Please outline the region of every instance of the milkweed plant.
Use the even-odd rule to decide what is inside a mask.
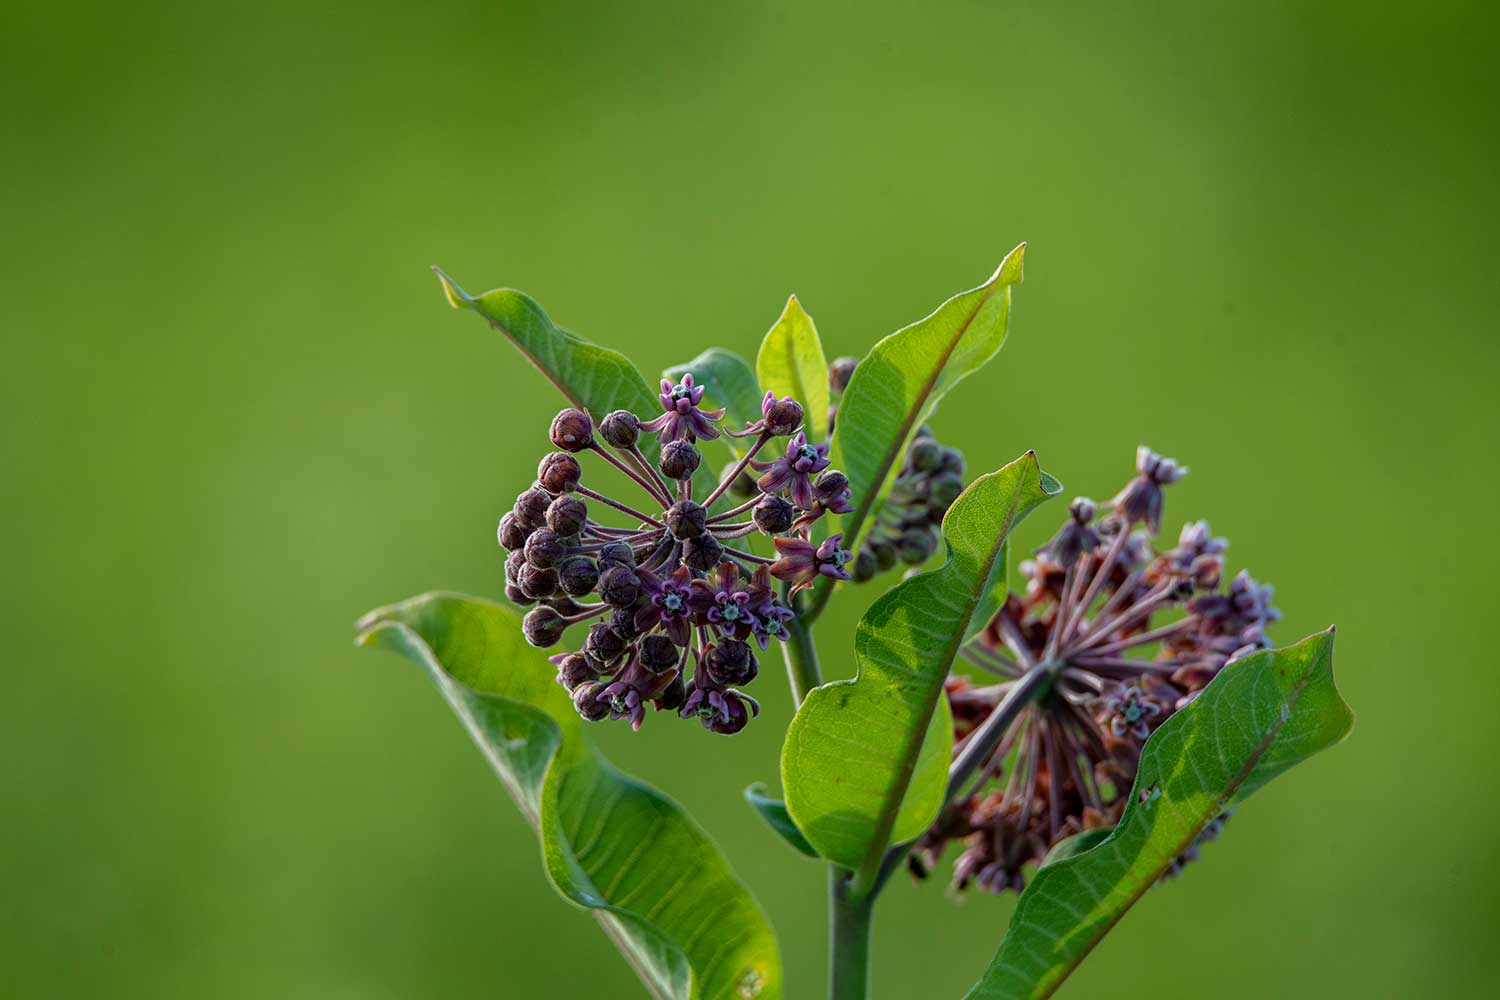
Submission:
[[[779,795],[760,783],[744,795],[769,832],[826,869],[830,896],[829,996],[849,1000],[869,996],[872,912],[890,878],[945,879],[957,890],[1017,894],[1009,929],[967,998],[1048,997],[1135,901],[1195,860],[1247,796],[1285,769],[1343,738],[1353,720],[1331,677],[1333,629],[1277,647],[1271,587],[1226,564],[1226,541],[1193,519],[1173,542],[1159,537],[1165,496],[1188,468],[1143,446],[1114,496],[1055,504],[1056,534],[1017,566],[1023,589],[1007,590],[1009,539],[1017,525],[1064,491],[1032,452],[977,476],[928,423],[941,397],[995,356],[1007,336],[1013,287],[1022,279],[1023,244],[982,284],[875,344],[864,357],[827,360],[812,320],[793,296],[750,362],[720,346],[665,371],[654,388],[624,356],[555,326],[536,301],[512,289],[472,296],[439,271],[450,304],[481,315],[559,390],[565,404],[551,421],[517,418],[517,433],[535,436],[539,464],[497,521],[504,599],[430,593],[372,612],[359,622],[359,642],[399,650],[428,672],[539,836],[546,873],[563,897],[590,911],[655,998],[774,998],[784,993],[777,941],[761,907],[704,830],[659,791],[607,764],[589,740],[589,725],[627,725],[646,740],[658,724],[695,723],[711,741],[760,725],[784,726]],[[861,586],[879,593],[850,636],[814,633],[827,603]],[[792,718],[768,718],[753,694],[766,661],[783,660],[796,708]],[[826,654],[854,677],[825,681],[819,648]]]

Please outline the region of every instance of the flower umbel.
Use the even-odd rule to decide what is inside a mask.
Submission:
[[[1063,528],[1021,569],[1028,582],[1023,595],[1010,595],[983,633],[963,650],[967,660],[998,677],[998,683],[979,687],[963,675],[950,676],[946,687],[958,747],[983,724],[1010,689],[1042,669],[1050,683],[1020,714],[917,846],[908,863],[915,874],[925,878],[951,840],[964,843],[953,874],[959,889],[974,884],[991,891],[1021,890],[1028,872],[1057,842],[1085,830],[1117,823],[1145,741],[1166,719],[1189,702],[1231,661],[1268,646],[1264,628],[1278,619],[1269,588],[1242,572],[1220,591],[1225,540],[1212,537],[1204,520],[1185,525],[1175,547],[1161,552],[1152,547],[1164,503],[1162,489],[1187,471],[1144,447],[1138,452],[1137,476],[1111,501],[1102,520],[1093,501],[1075,499]],[[1196,844],[1172,867],[1174,872],[1196,854]]]
[[[659,399],[663,412],[650,420],[620,409],[595,422],[584,410],[564,409],[551,423],[554,452],[542,458],[536,481],[500,520],[497,537],[506,552],[506,595],[513,603],[532,607],[523,620],[524,635],[534,646],[556,646],[572,626],[588,624],[582,651],[557,655],[558,681],[570,691],[579,714],[587,720],[623,719],[639,729],[647,706],[700,720],[705,728],[722,733],[739,732],[759,711],[758,703],[737,688],[752,681],[759,670],[754,651],[786,637],[796,613],[773,590],[773,575],[792,591],[821,575],[848,578],[837,534],[814,546],[811,527],[825,513],[847,511],[850,497],[847,478],[828,468],[827,444],[811,445],[799,430],[803,409],[795,399],[766,394],[761,417],[736,435],[754,440],[708,496],[695,500],[692,479],[701,462],[699,442],[719,438],[723,410],[702,409],[703,389],[689,372],[677,384],[663,379]],[[646,500],[623,500],[594,488],[578,459],[588,452],[626,476]],[[749,498],[722,513],[712,508],[752,468],[765,473]],[[740,539],[757,532],[771,537],[779,552],[776,560],[750,552]],[[785,454],[770,463],[754,461],[764,444],[778,437],[791,438]],[[641,435],[657,434],[662,456],[653,466],[639,446]],[[595,517],[606,509],[626,523],[609,525]]]

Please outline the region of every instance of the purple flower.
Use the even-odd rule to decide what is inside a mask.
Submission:
[[[742,640],[750,634],[757,620],[752,608],[753,596],[749,591],[740,587],[739,567],[726,560],[720,564],[713,580],[697,579],[691,582],[690,608],[700,623],[716,626],[723,635]]]
[[[829,470],[820,475],[814,484],[813,505],[794,521],[792,527],[794,531],[800,531],[818,520],[825,513],[846,514],[855,510],[851,502],[852,492],[847,476],[838,470]]]
[[[722,418],[725,409],[706,411],[698,408],[704,393],[704,387],[695,385],[692,372],[683,374],[681,382],[674,384],[668,379],[662,379],[659,400],[665,413],[639,425],[642,430],[660,433],[661,444],[682,440],[693,441],[697,439],[711,440],[719,437],[720,431],[711,423]]]
[[[644,668],[634,655],[629,661],[595,697],[596,701],[608,705],[611,720],[629,718],[633,730],[638,731],[644,718],[645,703],[657,697],[670,686],[679,672],[673,669],[660,674],[654,674]]]
[[[688,695],[678,714],[684,718],[697,716],[705,729],[724,734],[732,734],[744,729],[751,717],[758,715],[759,705],[755,699],[735,689],[721,687],[711,680],[706,669],[700,665],[688,687]]]
[[[1153,536],[1159,531],[1163,502],[1162,487],[1174,483],[1190,471],[1172,459],[1164,458],[1143,445],[1138,448],[1136,463],[1138,475],[1111,501],[1115,510],[1129,526],[1143,521]]]
[[[775,494],[787,489],[794,505],[804,510],[812,510],[816,496],[811,477],[829,466],[827,443],[812,445],[807,440],[804,432],[799,432],[789,440],[784,456],[769,462],[751,462],[754,468],[763,474],[757,484],[763,493]]]
[[[680,566],[668,577],[663,579],[645,570],[637,570],[642,589],[650,598],[636,611],[634,622],[639,632],[646,633],[662,624],[675,645],[686,646],[691,638],[691,597],[690,572],[686,566]]]
[[[781,557],[769,570],[778,579],[794,583],[793,592],[811,585],[819,575],[846,581],[852,577],[845,566],[852,558],[851,554],[840,546],[842,533],[832,535],[815,548],[810,542],[799,538],[775,538],[774,544]]]

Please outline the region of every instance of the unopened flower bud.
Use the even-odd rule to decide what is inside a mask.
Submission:
[[[651,673],[660,674],[676,666],[680,657],[680,650],[665,634],[655,633],[647,636],[641,640],[639,657],[641,665]]]
[[[556,494],[570,493],[578,486],[581,475],[581,468],[577,459],[571,455],[564,452],[553,452],[544,457],[539,464],[537,478],[540,485],[551,493]]]
[[[662,518],[675,539],[683,540],[697,537],[705,532],[707,513],[701,505],[689,500],[680,500],[668,509]]]
[[[573,703],[580,716],[586,721],[595,722],[603,720],[609,716],[610,710],[608,703],[598,699],[599,694],[603,692],[606,686],[603,682],[594,681],[581,684],[573,691]]]
[[[508,584],[519,584],[521,574],[527,565],[524,550],[517,549],[509,553],[505,562],[505,576]]]
[[[518,584],[507,584],[505,588],[505,593],[508,600],[520,607],[526,607],[535,603],[535,599],[529,596],[522,590]]]
[[[966,469],[966,463],[961,452],[953,448],[943,448],[941,461],[939,467],[940,472],[957,476],[960,480]]]
[[[518,586],[527,596],[538,600],[551,597],[556,591],[558,580],[555,569],[537,567],[528,562],[519,575]]]
[[[876,558],[867,544],[860,549],[855,558],[851,567],[851,575],[854,582],[859,583],[866,582],[874,576],[877,570]]]
[[[872,539],[866,543],[866,547],[872,551],[879,571],[884,572],[894,568],[899,560],[899,553],[894,544],[883,539]]]
[[[931,480],[929,488],[929,499],[931,503],[939,505],[944,510],[951,506],[963,491],[964,485],[961,474],[944,471]]]
[[[611,412],[600,423],[600,435],[607,444],[622,449],[629,449],[637,443],[639,436],[640,420],[630,411],[621,409]]]
[[[829,374],[830,388],[836,392],[841,392],[846,389],[858,363],[858,359],[850,356],[836,358],[829,366]]]
[[[708,572],[716,568],[723,560],[723,547],[719,540],[711,534],[706,532],[698,537],[686,540],[683,544],[682,561],[691,569]]]
[[[507,511],[500,520],[497,529],[497,539],[501,547],[509,551],[517,550],[524,545],[528,532],[520,523],[513,511]]]
[[[927,529],[912,529],[903,532],[899,544],[899,554],[902,560],[910,565],[919,565],[931,557],[936,547],[936,539],[933,532]]]
[[[627,643],[624,637],[610,625],[602,622],[594,624],[589,630],[584,646],[584,651],[600,663],[610,664],[617,660],[625,650]]]
[[[943,449],[935,440],[929,437],[919,437],[914,439],[908,449],[907,460],[911,468],[919,472],[932,472],[937,470],[942,463]]]
[[[547,526],[560,537],[571,538],[581,532],[587,522],[588,510],[586,502],[579,498],[571,496],[560,496],[549,505],[546,515]]]
[[[636,564],[633,550],[628,544],[617,542],[605,544],[598,552],[598,560],[602,571],[614,565],[620,565],[633,568]]]
[[[546,511],[553,498],[543,489],[532,487],[518,495],[513,511],[516,521],[522,529],[528,532],[544,527]]]
[[[558,682],[571,692],[580,685],[597,679],[598,675],[583,655],[575,653],[564,657],[559,664],[557,678]]]
[[[630,567],[620,563],[613,563],[600,574],[597,584],[599,595],[604,602],[616,608],[629,608],[634,606],[640,596],[640,579]]]
[[[576,597],[587,594],[594,590],[599,578],[598,566],[593,559],[583,555],[574,555],[565,559],[558,568],[559,585],[565,594]]]
[[[642,630],[636,625],[635,608],[618,608],[610,615],[609,624],[628,642],[632,641],[640,636]]]
[[[555,447],[570,452],[583,451],[592,445],[593,440],[591,419],[586,412],[576,409],[566,409],[559,412],[553,421],[550,430],[550,437]]]
[[[697,449],[686,440],[671,441],[662,448],[660,466],[662,472],[667,478],[675,480],[685,480],[691,478],[701,462],[701,456]]]
[[[668,712],[674,712],[681,708],[685,702],[687,694],[684,678],[679,672],[653,700],[654,704],[659,711]]]
[[[787,436],[792,434],[803,424],[804,414],[802,405],[792,397],[784,397],[764,409],[763,418],[766,431],[775,436]]]
[[[567,554],[567,548],[557,533],[548,528],[542,528],[532,533],[525,543],[524,550],[527,562],[532,566],[544,569],[555,568]]]
[[[766,495],[753,508],[752,518],[757,528],[763,533],[769,535],[776,535],[789,529],[795,515],[794,509],[790,503],[782,497],[774,495]]]
[[[556,611],[549,607],[541,606],[529,611],[522,620],[523,633],[528,643],[535,647],[546,648],[553,646],[560,640],[567,626],[566,620]]]
[[[711,647],[705,657],[705,665],[711,678],[721,685],[744,685],[753,680],[758,675],[758,664],[749,645],[741,641],[726,639]]]

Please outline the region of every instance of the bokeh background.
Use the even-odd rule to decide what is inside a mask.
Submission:
[[[813,312],[831,353],[855,353],[985,277],[1014,243],[1031,241],[1009,343],[995,363],[950,395],[933,426],[985,471],[1031,447],[1072,490],[1108,496],[1144,441],[1194,467],[1168,498],[1169,529],[1203,515],[1232,540],[1231,561],[1277,583],[1286,642],[1336,621],[1338,679],[1359,717],[1352,739],[1264,791],[1185,879],[1147,896],[1066,987],[1068,996],[1478,996],[1494,984],[1500,865],[1493,851],[1497,673],[1493,650],[1497,192],[1493,5],[1270,2],[866,4],[148,3],[7,6],[0,42],[0,276],[5,662],[0,737],[0,995],[30,997],[636,997],[641,990],[590,920],[551,895],[530,832],[426,681],[408,663],[350,645],[358,613],[431,587],[499,593],[495,518],[530,478],[556,398],[498,335],[445,305],[427,266],[440,263],[470,289],[525,288],[561,323],[632,354],[648,373],[719,343],[750,355],[791,291]],[[684,724],[596,732],[610,755],[678,797],[719,840],[778,925],[793,997],[822,990],[823,878],[761,828],[739,799],[746,783],[770,778],[790,705],[773,662],[756,688],[768,711],[741,739],[715,740]],[[899,882],[882,905],[875,950],[880,997],[958,997],[991,956],[1013,903]],[[870,592],[844,600],[819,629],[828,673],[849,674],[848,632]],[[1061,507],[1025,526],[1029,545],[1046,536]]]

